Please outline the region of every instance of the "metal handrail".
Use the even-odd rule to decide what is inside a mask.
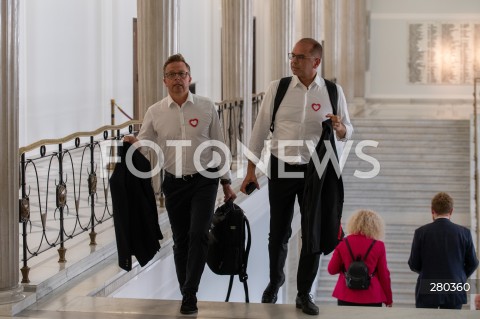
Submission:
[[[19,155],[30,151],[41,146],[48,145],[53,145],[62,144],[80,137],[86,137],[98,135],[105,131],[112,130],[117,130],[122,129],[131,125],[142,124],[142,121],[136,120],[131,120],[119,125],[106,125],[99,128],[93,131],[85,131],[73,133],[62,138],[56,139],[43,139],[33,143],[27,146],[19,148]]]

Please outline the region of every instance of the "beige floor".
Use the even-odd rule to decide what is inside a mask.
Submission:
[[[314,318],[330,319],[349,318],[381,319],[388,318],[397,319],[413,318],[418,319],[441,318],[479,318],[480,312],[464,310],[460,311],[446,310],[434,310],[399,308],[376,308],[342,307],[330,306],[320,307],[320,315],[314,317],[304,314],[293,305],[274,305],[253,303],[249,304],[241,303],[227,303],[199,302],[199,311],[197,315],[184,316],[179,314],[179,301],[126,299],[78,297],[70,302],[54,310],[33,310],[22,313],[20,318],[32,318],[67,319],[90,318],[114,319],[121,318],[129,319],[140,318],[184,318],[188,317],[205,318],[273,318],[277,319]]]

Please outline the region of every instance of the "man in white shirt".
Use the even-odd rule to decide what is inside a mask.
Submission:
[[[262,296],[262,303],[275,303],[279,289],[285,281],[284,267],[287,255],[288,241],[292,233],[291,225],[296,197],[300,205],[302,219],[304,215],[302,204],[306,168],[311,156],[311,148],[307,147],[307,142],[315,148],[322,134],[322,122],[330,118],[338,140],[344,141],[351,137],[353,131],[343,90],[337,84],[338,98],[337,115],[332,114],[333,110],[324,80],[316,73],[322,58],[322,47],[315,39],[305,38],[297,42],[289,55],[293,77],[276,115],[271,143],[270,174],[269,178],[270,228],[268,249],[270,261],[270,281]],[[318,270],[320,254],[309,254],[302,250],[297,271],[297,290],[296,307],[301,308],[303,312],[312,315],[318,315],[318,310],[309,293]],[[277,80],[272,82],[267,90],[252,133],[249,150],[259,159],[270,131],[274,101],[279,83]],[[256,164],[249,159],[246,176],[240,189],[244,192],[247,184],[253,182],[259,187],[255,173]],[[297,174],[295,178],[290,177]]]
[[[191,93],[188,88],[191,82],[190,67],[181,54],[176,54],[169,57],[164,65],[164,83],[168,90],[168,96],[150,107],[146,113],[137,139],[130,136],[124,138],[125,142],[150,141],[156,143],[163,152],[165,176],[163,183],[163,191],[165,195],[165,203],[172,229],[174,244],[174,257],[177,276],[183,297],[180,312],[184,314],[192,314],[198,312],[196,294],[206,262],[208,243],[208,233],[214,211],[219,179],[223,189],[225,201],[234,200],[236,195],[230,186],[229,158],[224,153],[219,163],[215,163],[214,152],[222,153],[208,143],[215,141],[225,143],[218,115],[213,102],[208,99]]]

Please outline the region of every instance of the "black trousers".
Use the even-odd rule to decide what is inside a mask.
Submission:
[[[422,308],[441,309],[454,309],[458,310],[462,309],[463,304],[449,304],[435,305],[421,304],[417,303],[416,306],[416,308]]]
[[[165,204],[169,218],[173,235],[174,244],[173,249],[177,277],[182,294],[189,293],[196,294],[205,267],[208,247],[208,233],[214,211],[218,187],[219,178],[208,178],[198,174],[186,181],[181,178],[176,178],[172,175],[166,174],[163,184],[163,189],[165,196]]]
[[[373,307],[382,307],[382,303],[371,303],[365,304],[350,302],[345,301],[338,299],[337,302],[338,306],[356,306]]]
[[[288,242],[292,233],[291,224],[293,217],[295,200],[297,199],[300,206],[300,210],[302,217],[304,215],[302,202],[305,182],[304,177],[308,165],[290,165],[281,161],[272,154],[270,164],[270,169],[271,177],[268,182],[269,188],[270,216],[270,227],[268,248],[270,261],[270,283],[280,287],[285,280],[284,268],[288,251]],[[310,293],[311,288],[318,270],[320,254],[307,254],[302,247],[297,274],[297,287],[298,293]],[[279,165],[285,165],[284,171],[292,173],[302,173],[303,177],[295,178],[286,178],[286,176],[279,175],[278,169]]]

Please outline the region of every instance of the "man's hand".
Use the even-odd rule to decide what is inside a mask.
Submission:
[[[336,132],[337,136],[341,139],[345,137],[346,135],[346,129],[345,125],[341,122],[341,117],[330,113],[326,115],[326,117],[331,119],[333,128]]]
[[[245,178],[241,186],[240,191],[246,194],[246,187],[250,182],[254,182],[256,186],[257,189],[260,189],[255,173],[256,166],[253,162],[249,161],[248,162],[247,173]]]
[[[135,143],[139,141],[135,136],[131,135],[127,135],[123,137],[123,141],[126,142],[127,142],[133,145]]]
[[[234,201],[236,198],[237,197],[235,193],[229,184],[224,184],[226,185],[222,185],[223,190],[224,194],[224,202],[226,202],[230,200]]]

